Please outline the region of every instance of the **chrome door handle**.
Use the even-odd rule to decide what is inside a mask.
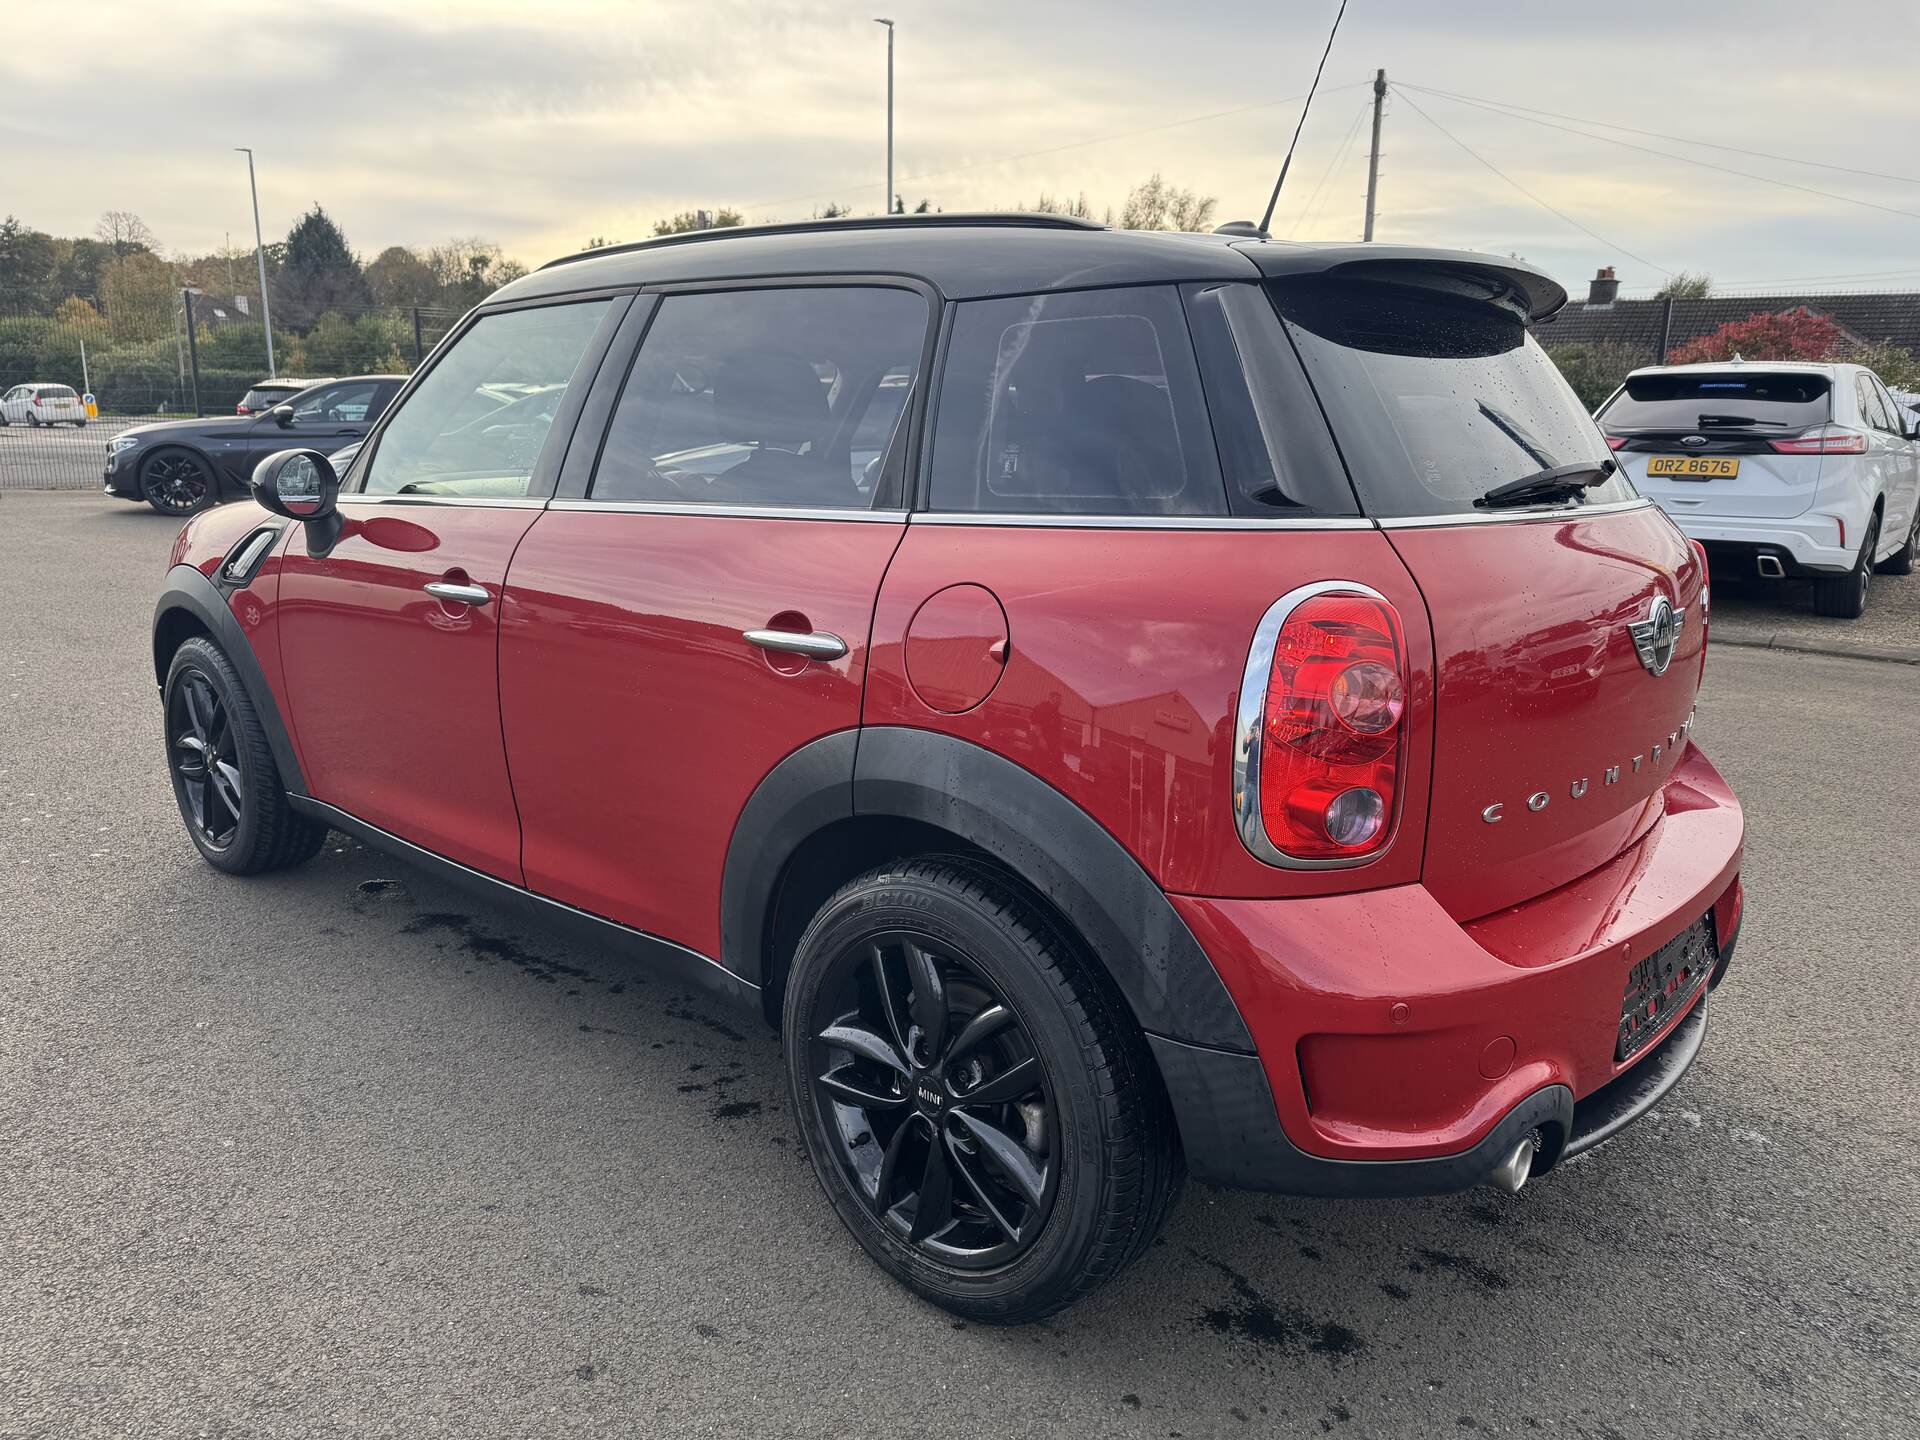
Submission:
[[[480,586],[437,581],[425,584],[423,588],[427,593],[444,602],[477,606],[487,604],[492,597],[489,591]]]
[[[764,649],[794,654],[817,660],[833,660],[846,656],[849,647],[842,638],[829,632],[819,631],[808,633],[760,629],[741,632],[749,643]]]

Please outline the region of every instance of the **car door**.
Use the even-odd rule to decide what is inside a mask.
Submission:
[[[499,601],[510,557],[550,494],[574,419],[628,299],[602,297],[481,312],[438,357],[380,429],[368,464],[355,467],[357,493],[341,496],[342,534],[329,552],[315,557],[299,537],[286,543],[279,595],[282,660],[291,716],[304,773],[314,797],[412,843],[499,878],[520,881],[519,832],[501,741],[497,673]],[[536,383],[565,397],[540,425],[497,431],[471,421],[462,407],[477,389],[504,381]]]
[[[8,423],[18,423],[24,419],[23,408],[19,402],[22,396],[27,392],[25,386],[16,386],[6,392],[4,396],[0,396],[0,415]]]
[[[1902,541],[1913,527],[1916,507],[1920,505],[1920,449],[1908,435],[1908,424],[1903,411],[1876,376],[1868,376],[1879,406],[1877,424],[1884,430],[1889,452],[1889,481],[1882,532],[1882,544],[1891,549],[1896,541]]]
[[[512,561],[501,629],[501,703],[509,763],[521,816],[526,884],[537,892],[717,958],[721,877],[729,843],[746,800],[775,764],[810,742],[858,727],[874,597],[906,526],[900,495],[913,412],[931,339],[935,299],[926,288],[906,282],[782,283],[664,294],[634,361],[594,403],[608,413],[595,467],[572,468],[595,448],[576,443],[559,497],[536,521]],[[874,406],[893,411],[883,445],[872,437]]]

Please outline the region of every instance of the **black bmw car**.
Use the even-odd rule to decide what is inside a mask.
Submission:
[[[250,475],[261,458],[280,450],[302,446],[330,452],[363,439],[408,378],[400,375],[367,375],[326,381],[294,395],[261,414],[168,421],[134,427],[120,433],[109,443],[103,489],[126,500],[145,501],[163,515],[185,516],[207,506],[246,494]]]

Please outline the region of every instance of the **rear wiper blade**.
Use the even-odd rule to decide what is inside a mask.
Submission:
[[[1743,427],[1760,425],[1780,427],[1784,426],[1787,422],[1777,420],[1746,416],[1703,413],[1697,416],[1697,425],[1702,428],[1717,427]]]
[[[1585,490],[1603,483],[1615,473],[1618,465],[1611,458],[1596,462],[1581,462],[1549,468],[1494,487],[1473,501],[1477,508],[1493,508],[1561,496],[1569,498],[1583,494]]]

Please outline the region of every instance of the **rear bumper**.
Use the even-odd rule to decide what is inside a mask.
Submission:
[[[1819,573],[1843,573],[1853,568],[1868,515],[1863,509],[1859,515],[1832,513],[1832,506],[1789,519],[1721,518],[1696,515],[1672,510],[1668,512],[1686,535],[1701,542],[1708,552],[1710,565],[1722,572],[1753,576],[1761,574],[1759,556],[1768,555],[1780,560],[1782,573],[1790,578]],[[1846,545],[1840,540],[1844,521]]]
[[[1658,1022],[1665,1031],[1624,1062],[1615,1059],[1628,971],[1709,914],[1719,950],[1718,982],[1737,936],[1743,823],[1738,804],[1702,752],[1691,746],[1667,782],[1664,813],[1638,844],[1596,871],[1531,901],[1461,925],[1418,884],[1307,900],[1261,901],[1173,898],[1216,966],[1256,1043],[1257,1057],[1153,1040],[1195,1176],[1215,1183],[1314,1195],[1404,1195],[1458,1190],[1478,1183],[1531,1136],[1539,1142],[1532,1173],[1610,1138],[1667,1093],[1698,1053],[1705,1029],[1705,996]]]

